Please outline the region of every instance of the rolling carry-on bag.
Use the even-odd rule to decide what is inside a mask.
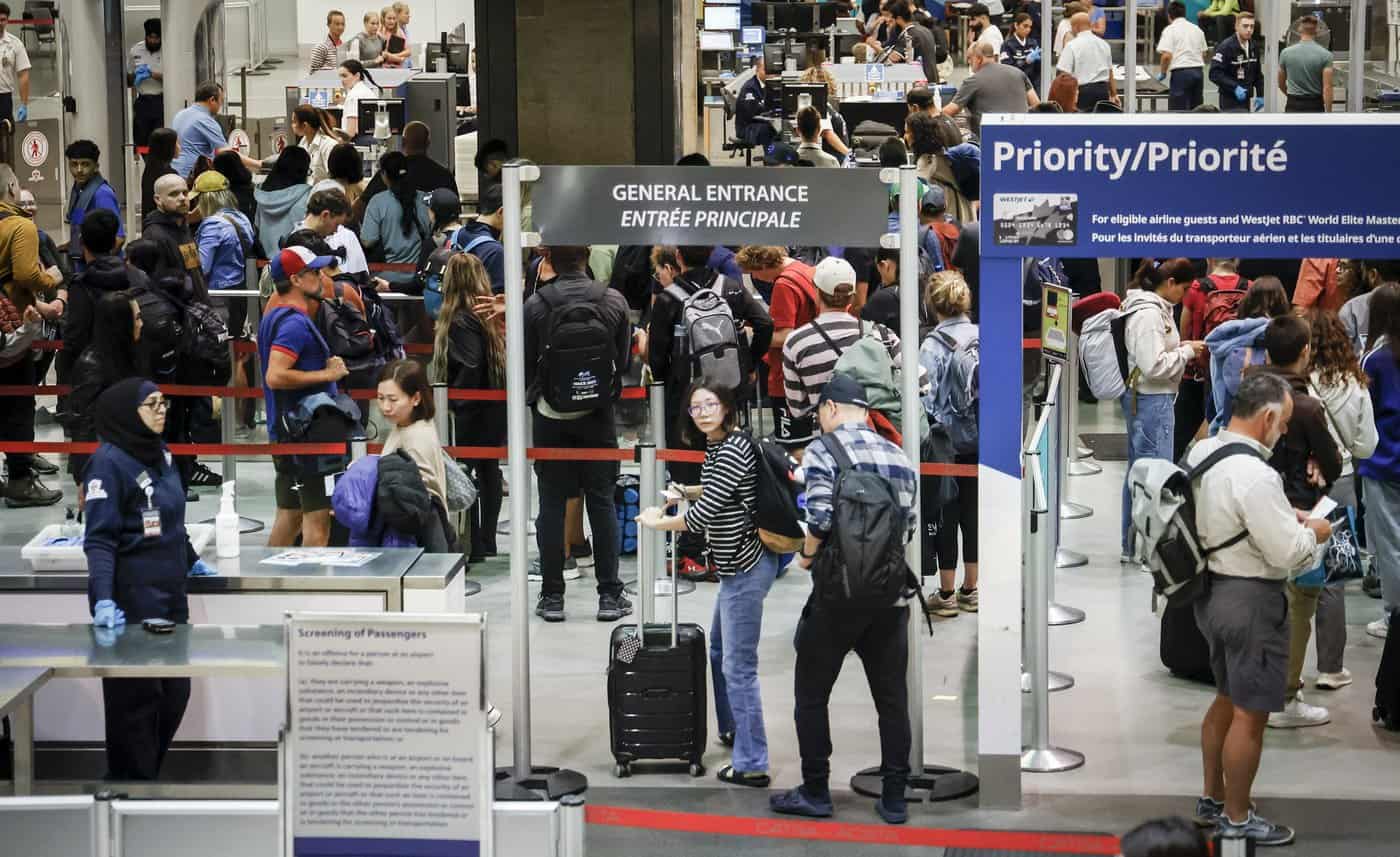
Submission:
[[[1214,677],[1211,668],[1209,647],[1195,620],[1193,606],[1173,607],[1163,604],[1161,621],[1160,656],[1162,663],[1175,676],[1189,680],[1214,685]]]
[[[611,634],[607,683],[611,748],[616,764],[613,773],[619,777],[631,776],[631,762],[642,760],[682,760],[690,763],[690,775],[700,777],[705,771],[702,761],[707,739],[707,649],[704,629],[693,623],[678,623],[678,594],[674,576],[676,551],[672,549],[672,622],[668,625],[618,625]]]
[[[1393,636],[1387,636],[1383,649],[1376,679],[1375,705],[1373,711],[1373,720],[1388,731],[1400,731],[1400,609],[1390,614],[1390,629]]]

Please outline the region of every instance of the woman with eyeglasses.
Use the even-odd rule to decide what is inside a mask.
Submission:
[[[759,539],[756,525],[758,448],[747,433],[736,431],[737,417],[735,391],[703,379],[692,384],[686,395],[687,411],[681,418],[682,435],[690,446],[704,444],[706,451],[698,490],[686,489],[693,502],[684,516],[666,515],[658,506],[644,510],[637,520],[641,525],[663,531],[703,533],[721,582],[711,627],[710,651],[720,743],[733,748],[732,763],[721,768],[717,777],[725,783],[762,788],[769,787],[768,750],[758,678],[758,644],[761,632],[763,603],[780,570],[778,555],[768,550]]]
[[[98,644],[122,634],[147,634],[140,627],[188,623],[187,577],[214,574],[193,551],[185,529],[185,492],[176,466],[162,439],[169,403],[150,380],[129,377],[109,387],[97,400],[95,422],[99,445],[83,472],[86,520],[83,545],[89,569],[89,600]],[[190,692],[189,678],[103,679],[107,753],[106,780],[155,780],[183,716]]]

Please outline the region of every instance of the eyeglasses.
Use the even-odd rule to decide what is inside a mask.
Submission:
[[[160,413],[168,411],[170,404],[169,400],[163,398],[152,401],[146,401],[142,403],[140,407],[147,408],[156,413]]]
[[[705,402],[695,405],[691,405],[688,409],[689,416],[696,417],[713,413],[722,407],[720,402],[715,401],[710,402]]]

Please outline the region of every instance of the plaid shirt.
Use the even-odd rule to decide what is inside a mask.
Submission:
[[[841,425],[832,434],[842,444],[856,469],[875,472],[893,483],[898,501],[905,514],[907,534],[912,535],[914,522],[914,505],[917,494],[918,476],[901,449],[883,438],[865,424],[852,422]],[[829,534],[832,524],[832,500],[837,470],[835,460],[820,438],[808,446],[802,462],[806,488],[806,515],[809,531],[823,539]]]

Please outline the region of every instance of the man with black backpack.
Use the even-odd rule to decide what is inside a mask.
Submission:
[[[1234,399],[1230,423],[1215,436],[1197,443],[1186,458],[1188,472],[1200,468],[1193,492],[1197,541],[1209,554],[1204,591],[1194,603],[1196,621],[1207,642],[1218,695],[1205,715],[1201,731],[1205,789],[1195,808],[1197,824],[1217,827],[1224,838],[1251,838],[1259,847],[1292,843],[1294,831],[1258,816],[1251,805],[1251,790],[1262,753],[1264,731],[1270,713],[1284,709],[1289,661],[1288,605],[1284,595],[1285,581],[1313,566],[1316,547],[1331,538],[1331,526],[1326,520],[1308,519],[1290,505],[1281,476],[1267,461],[1285,434],[1295,406],[1288,382],[1271,372],[1253,372],[1242,381]]]
[[[503,295],[505,287],[504,266],[504,248],[500,241],[504,218],[502,188],[499,182],[483,186],[478,203],[478,216],[469,220],[457,230],[452,241],[452,247],[475,256],[481,261],[491,281],[493,293]]]
[[[588,246],[556,246],[549,248],[549,262],[557,277],[534,293],[524,304],[525,356],[529,403],[534,406],[533,445],[546,448],[617,448],[613,405],[620,392],[620,380],[630,363],[632,337],[627,305],[621,294],[587,277]],[[535,613],[548,622],[564,622],[564,523],[567,500],[583,495],[593,536],[594,565],[599,598],[598,621],[613,622],[632,612],[631,602],[624,596],[618,574],[618,543],[614,493],[619,467],[617,461],[537,461],[540,508],[536,526],[543,587]]]
[[[833,811],[829,787],[831,743],[828,701],[847,654],[854,650],[863,663],[877,711],[881,750],[882,796],[875,804],[876,812],[889,824],[905,823],[908,817],[905,794],[910,767],[911,732],[906,685],[908,605],[902,603],[914,581],[904,558],[904,547],[913,530],[918,475],[900,448],[882,438],[867,426],[868,406],[860,383],[838,372],[821,392],[817,413],[823,435],[808,447],[803,460],[807,496],[806,517],[808,532],[798,563],[813,573],[813,588],[796,631],[795,715],[802,765],[803,785],[770,798],[770,807],[778,813],[827,818]]]

